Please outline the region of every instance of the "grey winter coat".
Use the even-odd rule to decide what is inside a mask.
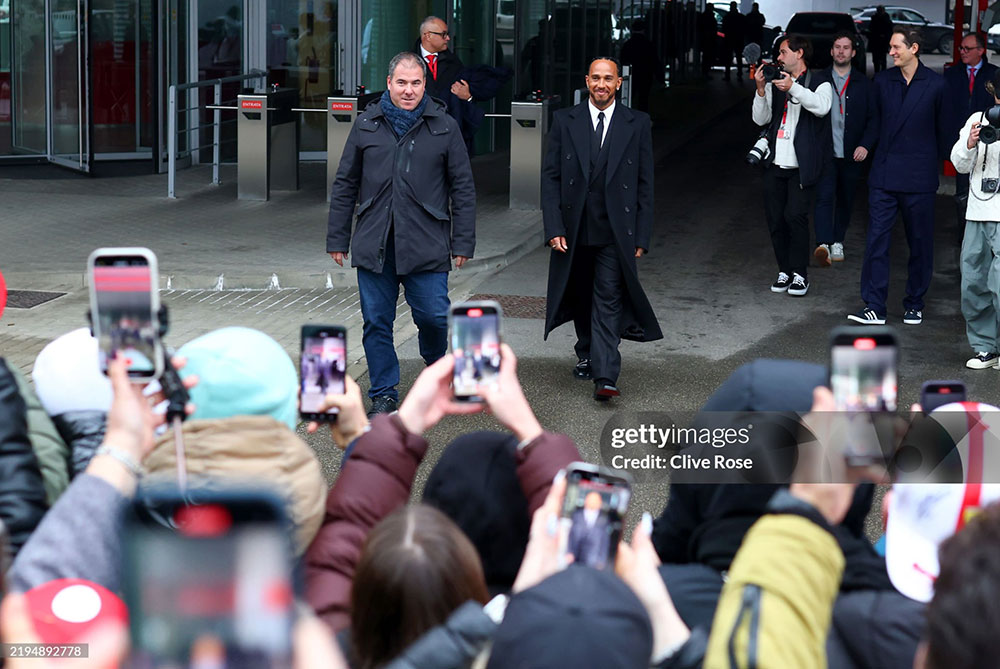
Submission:
[[[349,135],[332,189],[326,252],[352,252],[352,266],[382,273],[387,239],[391,226],[394,231],[396,271],[400,275],[423,271],[450,271],[452,256],[472,257],[475,246],[475,190],[469,157],[458,124],[447,114],[445,104],[431,97],[420,120],[401,138],[397,138],[377,100],[373,101],[357,119]],[[352,240],[351,224],[357,202],[357,219]]]

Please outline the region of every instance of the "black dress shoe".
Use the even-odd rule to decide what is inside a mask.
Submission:
[[[592,378],[591,361],[582,357],[574,368],[573,373],[574,377],[581,380],[588,380]]]
[[[379,414],[387,414],[397,410],[398,406],[397,400],[387,395],[381,395],[372,398],[371,410],[366,414],[370,420]]]
[[[605,402],[609,400],[613,397],[617,397],[621,394],[619,390],[614,384],[609,381],[603,380],[599,380],[595,382],[594,399],[600,402]]]

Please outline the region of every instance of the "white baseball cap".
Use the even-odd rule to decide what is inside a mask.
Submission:
[[[903,483],[894,485],[890,501],[886,534],[886,561],[889,577],[896,589],[909,598],[928,603],[933,597],[935,581],[939,573],[938,547],[948,538],[961,529],[984,507],[1000,499],[1000,478],[986,475],[990,471],[989,460],[1000,459],[1000,409],[991,405],[973,402],[962,402],[942,406],[931,414],[952,436],[962,459],[964,483]]]

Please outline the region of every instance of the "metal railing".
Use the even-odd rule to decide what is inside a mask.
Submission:
[[[221,111],[230,108],[222,105],[221,94],[222,84],[255,80],[259,81],[261,89],[266,85],[266,72],[259,70],[252,70],[246,74],[169,86],[168,94],[168,198],[175,198],[175,187],[177,163],[178,158],[190,156],[196,151],[200,151],[202,147],[191,140],[191,133],[197,133],[210,125],[213,129],[213,173],[212,184],[220,184],[219,175],[221,137]],[[183,112],[192,112],[202,108],[197,104],[178,109],[178,94],[194,89],[214,87],[213,104],[203,107],[214,111],[212,124],[190,123],[184,131],[178,131],[178,113]],[[187,133],[186,149],[178,152],[179,132]]]

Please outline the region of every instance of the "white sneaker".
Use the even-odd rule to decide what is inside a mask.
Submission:
[[[836,242],[831,245],[830,250],[830,257],[831,261],[839,262],[845,260],[844,253],[844,248],[842,243]]]
[[[1000,355],[994,352],[978,351],[975,357],[969,359],[966,364],[966,367],[972,369],[986,369],[991,368],[1000,369]]]

